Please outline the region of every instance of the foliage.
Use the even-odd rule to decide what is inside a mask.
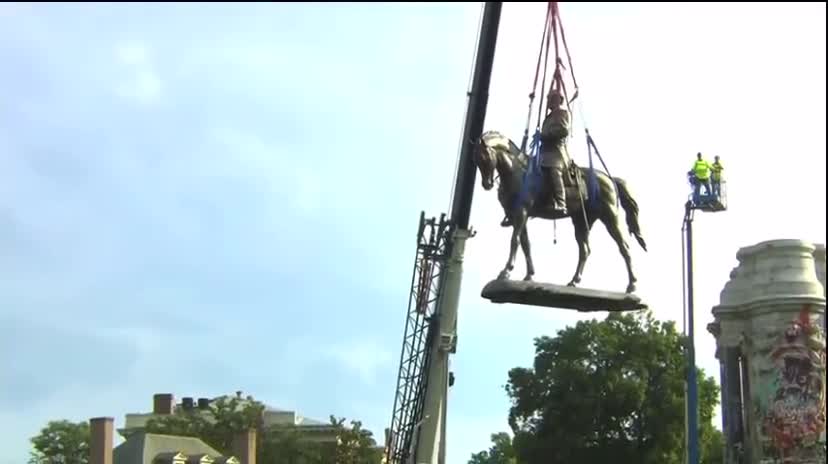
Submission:
[[[371,432],[362,428],[361,421],[351,421],[350,426],[345,424],[345,419],[331,416],[329,429],[316,433],[328,436],[329,440],[325,443],[292,425],[277,425],[265,427],[262,421],[264,405],[250,397],[244,400],[225,397],[211,403],[212,416],[199,413],[196,409],[154,419],[147,424],[147,430],[152,432],[201,437],[208,444],[225,453],[230,453],[233,436],[237,433],[250,428],[255,428],[260,431],[257,437],[258,462],[270,464],[320,464],[331,462],[331,455],[335,456],[335,462],[342,464],[379,464],[381,458]]]
[[[709,436],[704,436],[700,437],[701,451],[701,464],[720,464],[724,463],[724,448],[725,444],[723,432],[713,427],[708,429],[709,431]],[[702,431],[705,432],[707,428],[702,428]]]
[[[268,427],[259,438],[257,462],[264,464],[320,464],[327,461],[324,458],[332,452],[319,443],[311,440],[294,426],[282,425]]]
[[[257,462],[264,464],[326,464],[332,462],[343,464],[380,464],[381,456],[371,432],[362,428],[361,421],[351,421],[347,425],[345,419],[331,416],[329,425],[317,431],[309,432],[292,425],[278,425],[264,426],[265,405],[251,397],[225,396],[212,401],[207,410],[196,408],[189,409],[177,408],[173,414],[153,417],[144,427],[148,433],[197,437],[224,455],[232,454],[233,440],[238,433],[251,429],[257,430]],[[87,423],[74,424],[64,421],[51,422],[38,436],[32,439],[35,448],[30,464],[87,464],[89,453],[89,428]]]
[[[200,437],[206,444],[225,454],[231,453],[233,438],[238,433],[252,428],[260,430],[263,426],[263,414],[265,406],[251,397],[243,398],[239,396],[225,396],[212,401],[209,406],[208,413],[198,408],[187,409],[177,408],[174,414],[154,417],[147,422],[145,430],[150,433],[184,436]]]
[[[50,421],[31,441],[33,448],[29,462],[31,464],[88,464],[89,453],[90,429],[88,422],[75,423],[65,420]]]
[[[506,433],[500,432],[491,435],[491,440],[493,444],[489,449],[473,454],[467,464],[517,464],[517,459],[515,451],[512,445],[512,438]]]
[[[377,444],[373,437],[372,432],[362,428],[362,423],[359,421],[350,420],[350,427],[345,424],[345,419],[331,416],[330,420],[336,431],[338,445],[336,449],[336,457],[335,462],[338,464],[380,464],[382,457],[382,453],[381,449],[377,449]]]
[[[535,340],[536,354],[533,368],[513,368],[506,389],[512,403],[508,419],[514,435],[513,445],[519,462],[525,464],[547,464],[577,462],[610,462],[622,464],[680,464],[685,450],[684,392],[685,378],[684,338],[676,331],[674,323],[655,321],[650,313],[639,315],[610,314],[604,321],[582,321],[559,332],[556,337],[540,337]],[[712,418],[718,397],[718,387],[714,379],[699,371],[700,448],[710,454],[714,452]]]

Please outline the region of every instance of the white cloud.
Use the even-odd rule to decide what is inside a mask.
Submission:
[[[162,82],[152,62],[149,51],[146,45],[139,43],[126,43],[116,47],[116,56],[121,65],[127,70],[130,75],[116,86],[116,94],[121,97],[142,104],[150,104],[158,101],[162,91]]]
[[[158,75],[152,70],[144,69],[139,71],[130,79],[118,86],[117,90],[117,94],[123,98],[129,99],[141,103],[150,103],[155,102],[159,99],[161,92],[161,81]]]
[[[149,64],[149,54],[146,46],[140,43],[126,43],[117,47],[116,50],[117,56],[121,63],[128,66],[145,66]]]
[[[299,168],[292,177],[294,193],[290,200],[296,210],[301,211],[306,215],[313,215],[320,211],[322,204],[324,189],[323,183],[325,179],[321,179],[318,171]]]
[[[393,354],[389,349],[371,341],[361,340],[328,346],[320,352],[323,357],[341,364],[346,369],[356,374],[362,382],[368,384],[373,383],[379,372],[386,373],[385,367],[393,360]]]

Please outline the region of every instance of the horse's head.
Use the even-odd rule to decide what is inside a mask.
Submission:
[[[475,144],[473,152],[473,160],[481,175],[481,183],[484,190],[488,191],[492,189],[495,183],[494,179],[497,165],[497,154],[494,148],[488,145],[485,133]]]

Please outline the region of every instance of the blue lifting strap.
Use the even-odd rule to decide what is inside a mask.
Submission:
[[[588,161],[589,161],[588,190],[589,201],[594,208],[597,203],[599,192],[597,178],[593,163],[593,153],[591,139],[587,132]]]
[[[535,131],[530,147],[530,152],[528,158],[527,168],[523,175],[521,188],[515,202],[515,208],[521,207],[525,203],[530,192],[533,194],[537,193],[539,182],[542,176],[540,163],[542,143],[540,136],[540,128]]]
[[[598,198],[599,192],[596,173],[593,165],[592,154],[594,149],[595,153],[602,165],[608,176],[613,182],[615,186],[616,192],[619,192],[618,186],[616,181],[610,174],[609,170],[587,128],[585,129],[588,147],[590,172],[588,181],[589,189],[590,202],[594,205]],[[616,205],[620,205],[620,194],[616,194]]]

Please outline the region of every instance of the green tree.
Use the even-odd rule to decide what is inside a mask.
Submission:
[[[345,419],[331,416],[330,420],[336,431],[337,437],[336,457],[335,462],[338,464],[380,464],[382,459],[382,450],[377,448],[377,444],[373,437],[372,432],[362,428],[361,422],[352,420],[349,426],[345,424]]]
[[[724,437],[722,431],[710,426],[709,431],[710,435],[705,437],[701,437],[700,441],[703,446],[701,450],[701,464],[724,464]],[[703,431],[707,429],[704,427]]]
[[[89,455],[90,430],[88,422],[75,423],[65,420],[49,421],[36,437],[31,438],[33,449],[30,454],[29,464],[87,464]]]
[[[155,417],[149,420],[145,426],[145,430],[150,433],[197,437],[216,450],[226,454],[231,452],[233,440],[236,434],[252,428],[259,430],[263,429],[263,414],[265,407],[262,403],[250,397],[242,398],[238,395],[221,397],[211,402],[207,411],[197,408],[188,409],[176,408],[174,414]]]
[[[685,450],[685,408],[684,404],[685,374],[684,341],[672,322],[658,322],[648,312],[637,315],[610,314],[604,321],[584,321],[560,331],[556,337],[540,337],[535,340],[536,354],[533,368],[515,368],[510,371],[507,392],[512,402],[508,421],[515,436],[513,443],[518,461],[524,464],[548,464],[578,462],[611,462],[621,464],[680,464]],[[698,369],[701,450],[710,450],[714,434],[712,423],[713,411],[717,404],[718,386],[713,378]]]
[[[259,438],[259,443],[257,461],[263,464],[321,464],[326,462],[325,457],[331,453],[320,444],[311,440],[294,426],[286,425],[278,425],[267,428]]]
[[[467,464],[517,464],[517,459],[515,451],[513,447],[511,438],[507,433],[501,432],[491,435],[492,446],[489,449],[473,454]]]
[[[147,422],[144,429],[150,433],[197,437],[223,454],[231,454],[233,439],[238,433],[251,429],[257,430],[257,461],[263,464],[326,464],[334,461],[340,464],[380,464],[382,455],[370,431],[363,429],[360,421],[351,421],[349,426],[344,418],[332,417],[327,439],[322,441],[293,425],[278,425],[264,426],[264,405],[251,397],[242,398],[238,395],[221,397],[210,403],[208,410],[176,408],[173,414],[154,417]],[[34,448],[31,454],[30,464],[88,464],[89,448],[89,425],[85,422],[74,424],[64,420],[50,422],[36,437],[31,438]]]
[[[352,420],[349,427],[344,420],[331,416],[331,425],[334,442],[329,444],[321,443],[297,427],[290,425],[276,425],[265,427],[263,420],[264,405],[251,397],[243,398],[226,396],[210,403],[208,414],[199,409],[184,410],[179,407],[174,414],[152,418],[146,425],[146,431],[153,433],[198,437],[221,453],[231,453],[233,437],[238,433],[251,428],[257,429],[257,461],[266,464],[324,464],[330,462],[333,454],[338,464],[380,464],[381,452],[377,451],[376,444],[370,431],[363,429],[360,422]]]

